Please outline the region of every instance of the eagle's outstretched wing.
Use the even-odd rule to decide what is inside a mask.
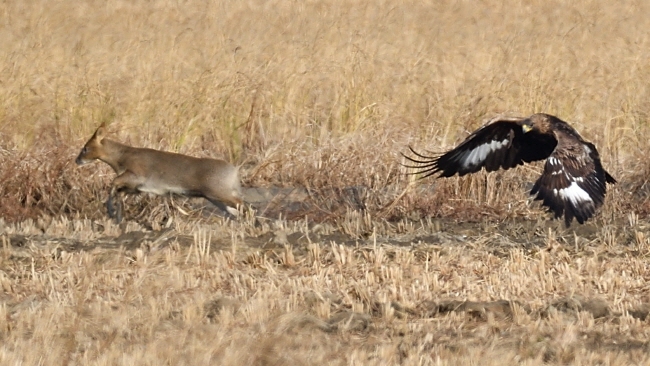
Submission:
[[[559,218],[564,214],[565,224],[568,228],[574,218],[581,224],[593,216],[596,210],[603,204],[606,192],[606,183],[616,183],[615,179],[603,168],[597,151],[594,145],[570,135],[562,134],[560,144],[547,160],[542,174],[531,190],[531,195],[536,195],[535,200],[542,200],[544,205]]]
[[[497,118],[474,132],[457,147],[443,154],[435,156],[425,156],[408,147],[415,156],[402,155],[416,165],[405,165],[416,170],[408,174],[423,174],[422,178],[439,173],[439,177],[449,177],[456,174],[463,175],[481,170],[493,171],[501,168],[508,169],[527,162],[547,159],[543,173],[532,188],[531,194],[558,217],[564,215],[567,228],[575,217],[581,224],[593,216],[597,208],[603,204],[606,191],[606,183],[616,183],[616,181],[602,166],[596,147],[582,138],[570,125],[554,116],[539,113],[526,118]]]
[[[557,143],[553,136],[532,131],[524,133],[519,122],[525,118],[499,118],[480,128],[473,133],[457,147],[443,154],[435,156],[426,156],[409,148],[414,157],[402,154],[405,158],[416,165],[404,165],[408,168],[417,169],[409,174],[423,174],[422,178],[430,176],[440,172],[440,177],[448,177],[458,174],[462,176],[466,174],[476,172],[484,168],[488,171],[494,171],[501,168],[508,169],[527,162],[542,160],[548,157],[554,149]]]

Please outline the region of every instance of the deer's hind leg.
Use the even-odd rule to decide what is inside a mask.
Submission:
[[[210,187],[202,191],[202,196],[221,210],[227,218],[235,219],[239,214],[239,206],[243,205],[243,202],[240,191],[238,187],[222,186],[215,187]]]

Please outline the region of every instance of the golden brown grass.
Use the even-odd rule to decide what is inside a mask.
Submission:
[[[531,364],[558,362],[627,364],[645,362],[647,323],[629,315],[645,305],[646,277],[649,152],[650,68],[649,4],[640,1],[623,4],[583,0],[576,2],[363,2],[339,0],[312,2],[258,1],[191,2],[161,1],[36,1],[6,1],[0,5],[0,212],[4,251],[0,280],[3,290],[0,360],[3,364],[70,363],[228,364],[392,364],[503,363],[504,359]],[[427,182],[407,188],[410,178],[401,174],[399,153],[409,144],[433,151],[447,150],[496,113],[526,114],[548,112],[568,121],[598,146],[605,166],[621,183],[610,190],[602,213],[588,225],[569,232],[544,223],[547,215],[526,200],[526,185],[539,173],[539,164],[502,172]],[[309,210],[289,213],[303,220],[287,223],[271,221],[256,228],[249,219],[226,225],[195,212],[187,218],[161,204],[166,199],[130,198],[128,214],[137,219],[119,229],[105,219],[103,203],[113,172],[101,164],[77,169],[72,162],[80,147],[101,122],[107,122],[115,138],[127,143],[201,156],[222,157],[241,165],[246,187],[307,187]],[[611,310],[604,316],[565,309],[587,308],[579,298],[601,298]],[[498,301],[518,301],[501,320],[500,304],[454,305],[443,301]],[[124,233],[143,231],[137,221],[159,236],[166,225],[173,229],[173,241]],[[203,237],[213,235],[209,254]]]
[[[384,210],[405,187],[407,179],[399,173],[399,153],[409,144],[436,151],[451,147],[488,118],[498,113],[525,115],[541,111],[565,118],[598,146],[606,166],[622,183],[624,195],[614,191],[608,205],[645,212],[648,120],[648,36],[643,32],[647,5],[642,2],[609,8],[591,0],[571,5],[558,2],[483,4],[456,2],[386,4],[339,1],[311,2],[298,5],[282,2],[224,2],[220,3],[132,2],[15,2],[1,4],[6,24],[0,38],[2,80],[0,87],[1,145],[3,216],[10,220],[64,213],[99,218],[103,210],[97,203],[111,175],[106,167],[75,169],[71,158],[100,122],[108,122],[116,138],[131,144],[206,156],[223,157],[242,165],[247,186],[304,186],[316,191],[332,187],[364,186],[366,209],[396,218],[411,213],[449,215],[444,206],[451,195],[465,200],[453,210],[461,217],[483,205],[498,210],[526,210],[523,183],[532,179],[538,166],[502,173],[499,179],[481,176],[440,181],[437,191],[409,193],[388,211]]]

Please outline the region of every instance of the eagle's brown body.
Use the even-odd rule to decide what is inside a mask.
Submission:
[[[511,168],[524,163],[546,159],[544,171],[530,192],[554,213],[557,219],[564,214],[566,226],[569,226],[574,217],[580,224],[588,220],[603,203],[606,192],[606,183],[616,183],[615,179],[603,168],[596,147],[591,143],[584,140],[570,125],[556,117],[546,114],[538,113],[526,118],[497,118],[473,133],[455,149],[439,156],[431,157],[422,155],[410,149],[417,157],[404,156],[409,160],[420,165],[410,167],[419,169],[415,173],[424,173],[424,177],[439,173],[441,177],[449,177],[456,174],[463,175],[479,171],[484,168],[488,171]]]

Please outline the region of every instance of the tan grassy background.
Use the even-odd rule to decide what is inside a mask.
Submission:
[[[148,362],[178,364],[208,364],[217,360],[232,363],[285,364],[292,359],[303,363],[370,364],[394,363],[427,364],[484,359],[541,362],[641,362],[647,324],[624,313],[644,303],[648,229],[637,224],[648,212],[649,145],[650,6],[647,2],[561,1],[441,1],[365,2],[340,0],[318,1],[34,1],[0,2],[0,216],[8,225],[0,228],[5,249],[0,282],[4,291],[2,336],[10,345],[0,349],[0,358],[6,362],[53,363],[62,359],[77,363]],[[322,243],[322,257],[296,254],[297,263],[286,265],[289,249],[255,253],[238,261],[220,251],[201,257],[195,249],[200,240],[150,253],[149,242],[140,240],[133,251],[88,254],[102,235],[117,236],[117,228],[105,220],[103,203],[113,173],[103,163],[81,168],[74,166],[75,155],[97,126],[106,121],[114,138],[127,143],[201,156],[221,157],[241,165],[245,187],[307,187],[320,211],[309,219],[336,221],[336,229],[350,237],[368,239],[376,225],[388,225],[384,235],[408,232],[400,218],[441,217],[482,223],[479,232],[463,240],[444,239],[458,246],[428,255],[391,246],[387,269],[373,268],[380,281],[367,277],[382,249],[340,249],[338,239]],[[539,164],[504,172],[424,182],[399,198],[410,180],[399,167],[400,155],[409,143],[420,150],[441,151],[451,147],[496,113],[526,114],[548,112],[568,121],[598,147],[605,166],[620,182],[608,195],[605,207],[589,228],[584,251],[577,249],[581,230],[555,241],[553,229],[535,227],[549,216],[527,201],[526,187],[539,172]],[[485,312],[464,332],[465,317],[454,313],[437,319],[422,303],[438,296],[463,300],[525,300],[532,308],[501,324]],[[577,319],[538,315],[548,304],[575,293],[590,297],[600,294],[618,316],[602,321],[578,312]],[[373,327],[322,325],[336,309],[372,315]],[[160,199],[132,198],[130,208],[160,227]],[[51,240],[35,247],[16,235],[38,235],[80,241],[62,255]],[[495,223],[524,217],[532,226],[518,226],[513,235],[488,230]],[[413,321],[377,306],[393,301],[413,309]],[[236,299],[231,313],[209,312],[213,299]],[[232,227],[213,234],[234,240],[259,234]],[[49,354],[23,352],[29,341],[59,350]],[[343,193],[345,187],[360,187],[362,202],[350,203]],[[517,247],[540,238],[549,254]],[[441,229],[429,226],[419,234],[426,246]],[[199,226],[174,222],[176,232],[189,234]],[[309,314],[298,328],[285,314]],[[493,245],[516,248],[496,257],[490,253]],[[605,340],[610,336],[627,340],[623,348]],[[350,221],[358,207],[366,207],[365,217]],[[326,297],[328,290],[344,298],[339,303]],[[173,352],[179,338],[185,342],[182,354]],[[322,300],[309,302],[308,290],[315,291]],[[424,288],[421,281],[440,281],[449,281]],[[357,260],[347,265],[345,254]],[[276,343],[289,349],[288,357]]]
[[[246,186],[305,186],[311,188],[359,186],[368,187],[367,208],[374,212],[386,207],[406,183],[398,168],[399,154],[409,144],[437,152],[451,147],[484,121],[498,113],[525,115],[542,111],[567,119],[587,138],[598,145],[606,167],[620,180],[626,194],[644,187],[647,162],[649,50],[647,4],[638,1],[621,5],[590,1],[568,4],[561,2],[439,2],[365,3],[341,1],[290,2],[278,1],[220,2],[60,1],[9,1],[0,5],[3,16],[0,41],[0,126],[4,217],[20,219],[44,212],[99,217],[104,211],[98,202],[112,174],[104,165],[78,170],[71,163],[79,148],[101,122],[108,122],[115,138],[130,144],[227,159],[242,166]],[[481,176],[441,182],[438,195],[431,190],[408,195],[386,214],[398,217],[417,209],[438,215],[450,195],[471,199],[465,205],[486,204],[496,209],[506,204],[525,210],[525,183],[533,180],[538,167],[503,173],[504,180]],[[608,202],[630,203],[627,196],[615,193]],[[644,194],[633,202],[638,210],[644,208]]]

